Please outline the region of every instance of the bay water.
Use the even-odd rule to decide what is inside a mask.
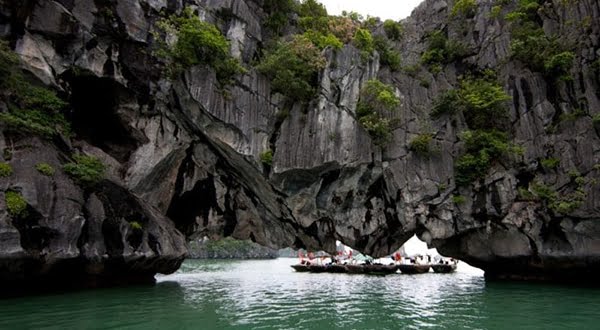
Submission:
[[[93,290],[0,300],[0,329],[311,329],[600,329],[600,290],[596,288],[572,287],[546,284],[485,282],[482,271],[462,263],[455,274],[436,274],[372,276],[365,275],[296,273],[289,266],[298,261],[294,259],[279,258],[274,260],[248,261],[222,261],[188,260],[176,274],[157,277],[157,285]]]

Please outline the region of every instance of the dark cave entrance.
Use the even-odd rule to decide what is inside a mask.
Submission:
[[[205,232],[197,232],[199,227],[207,228],[211,209],[214,209],[219,215],[223,215],[223,210],[221,210],[216,202],[216,192],[213,179],[210,175],[209,177],[196,183],[191,191],[186,192],[179,196],[174,197],[167,212],[168,217],[174,220],[176,227],[189,238],[194,238],[205,235]],[[178,185],[181,185],[182,178],[178,178]]]
[[[121,162],[127,161],[131,152],[137,148],[138,142],[133,136],[135,132],[127,126],[127,119],[131,114],[119,107],[122,102],[127,96],[125,90],[111,79],[101,78],[89,75],[77,75],[71,74],[65,78],[69,81],[72,92],[71,100],[73,109],[71,119],[74,133],[80,138],[101,149]]]

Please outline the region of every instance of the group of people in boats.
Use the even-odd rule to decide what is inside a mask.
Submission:
[[[361,256],[353,256],[352,250],[347,252],[339,251],[337,255],[329,255],[315,256],[313,252],[309,252],[305,255],[301,250],[298,256],[300,260],[299,264],[292,266],[296,271],[303,272],[333,272],[337,273],[344,272],[348,273],[387,274],[395,273],[398,269],[401,273],[416,274],[429,272],[430,268],[439,273],[449,273],[455,271],[458,261],[452,258],[440,258],[436,259],[430,255],[424,256],[420,255],[412,257],[403,257],[400,253],[396,252],[391,256],[392,262],[386,265],[381,262],[375,262],[372,258]]]

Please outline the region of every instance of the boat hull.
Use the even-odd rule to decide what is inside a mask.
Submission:
[[[298,264],[296,265],[292,265],[291,267],[297,272],[307,272],[309,271],[309,267],[308,265]]]
[[[432,265],[431,267],[435,273],[451,273],[455,271],[457,267],[457,265],[455,264],[434,264],[436,265]]]
[[[309,265],[308,268],[309,272],[314,273],[323,273],[327,271],[327,270],[326,266],[322,265]]]
[[[407,274],[420,274],[429,272],[430,266],[428,265],[407,264],[406,264],[402,264],[398,266],[398,268],[402,273]]]
[[[345,267],[344,265],[332,264],[334,265],[330,265],[326,266],[326,272],[333,273],[345,273],[347,272]]]
[[[364,268],[364,273],[372,275],[384,275],[393,274],[397,272],[397,268],[396,265],[365,265]]]
[[[346,272],[350,274],[363,274],[364,272],[364,267],[361,265],[345,265]]]

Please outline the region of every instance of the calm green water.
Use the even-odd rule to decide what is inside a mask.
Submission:
[[[109,289],[45,296],[0,300],[0,329],[308,329],[419,329],[428,328],[505,329],[511,327],[518,329],[600,329],[600,290],[557,286],[507,283],[484,283],[481,271],[463,265],[456,274],[395,275],[383,277],[369,277],[360,275],[295,273],[289,266],[295,259],[279,259],[268,261],[187,261],[176,275],[158,277],[157,286]]]

